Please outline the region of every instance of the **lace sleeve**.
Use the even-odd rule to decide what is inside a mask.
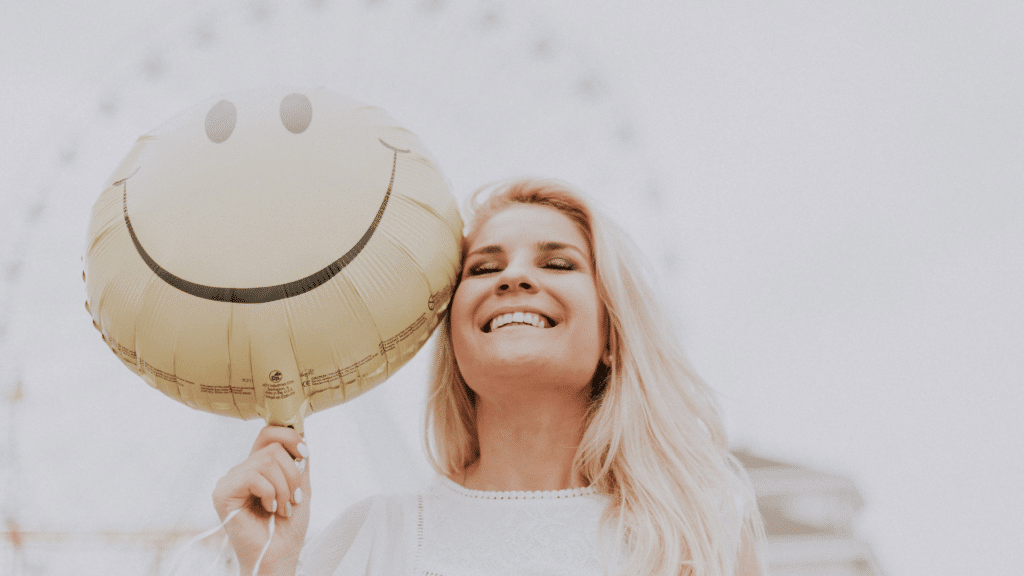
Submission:
[[[304,547],[300,555],[300,559],[295,576],[329,576],[333,574],[345,556],[350,551],[360,532],[364,528],[375,497],[371,497],[356,503],[338,517],[321,533]]]
[[[402,498],[374,496],[357,503],[343,513],[302,550],[295,576],[340,576],[399,573],[407,564],[407,547],[403,543],[408,537],[409,527],[405,525]]]

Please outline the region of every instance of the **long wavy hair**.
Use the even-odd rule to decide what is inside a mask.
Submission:
[[[621,230],[589,205],[584,196],[562,181],[552,180],[519,180],[479,189],[468,201],[468,238],[493,215],[514,204],[544,205],[559,210],[577,224],[590,245],[598,292],[608,317],[608,353],[595,369],[583,438],[573,461],[574,474],[611,498],[602,520],[602,530],[613,530],[626,556],[625,573],[652,575],[733,576],[739,554],[755,551],[762,574],[764,529],[751,485],[740,463],[731,454],[713,391],[688,366],[677,339],[643,275],[637,250]],[[438,473],[454,478],[479,457],[474,394],[461,375],[453,349],[449,313],[440,326],[427,406],[426,441],[428,458]],[[606,565],[621,565],[615,551],[605,551]]]

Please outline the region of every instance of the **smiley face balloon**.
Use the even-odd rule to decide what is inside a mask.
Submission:
[[[94,204],[85,253],[86,306],[109,349],[151,386],[195,409],[246,419],[263,417],[268,423],[301,429],[304,416],[347,401],[385,380],[420,350],[447,308],[458,273],[462,220],[446,179],[416,136],[396,124],[384,111],[318,88],[313,90],[269,89],[215,98],[185,112],[138,140]]]

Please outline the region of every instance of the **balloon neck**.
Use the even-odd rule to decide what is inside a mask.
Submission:
[[[269,414],[266,419],[267,425],[287,427],[296,430],[300,435],[304,435],[304,420],[302,414],[300,413],[285,421],[280,418],[276,418]]]

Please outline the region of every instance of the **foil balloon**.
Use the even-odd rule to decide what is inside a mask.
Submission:
[[[446,179],[416,136],[401,127],[383,111],[319,88],[312,90],[267,89],[215,98],[187,111],[140,138],[111,177],[93,208],[84,258],[87,308],[108,347],[149,385],[193,408],[244,419],[263,418],[269,423],[302,429],[303,417],[353,398],[388,378],[421,348],[447,309],[458,272],[462,220]]]

